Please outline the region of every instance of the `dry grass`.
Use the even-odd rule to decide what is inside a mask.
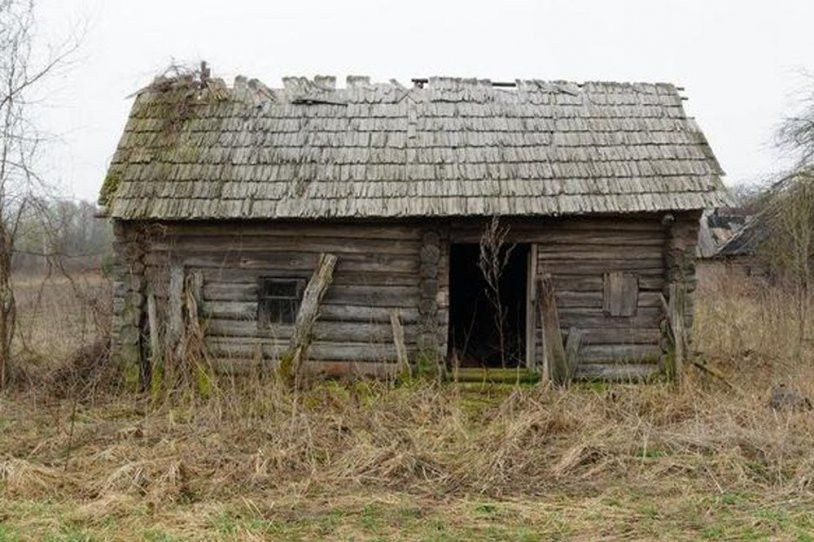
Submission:
[[[814,395],[814,364],[807,348],[800,359],[793,359],[791,305],[782,292],[760,289],[744,280],[733,284],[708,275],[701,286],[695,341],[704,358],[726,373],[738,390],[732,391],[696,371],[678,391],[667,385],[581,385],[565,392],[541,387],[454,387],[417,383],[393,389],[377,382],[326,382],[294,395],[260,376],[239,381],[223,378],[208,400],[185,393],[160,402],[119,392],[78,401],[53,399],[38,389],[19,390],[0,398],[0,540],[53,538],[58,539],[391,539],[625,539],[770,538],[806,540],[814,525],[814,419],[808,411],[775,412],[765,406],[772,384],[783,381]]]

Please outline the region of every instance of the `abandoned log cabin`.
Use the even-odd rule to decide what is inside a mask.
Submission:
[[[99,199],[114,224],[116,253],[114,359],[148,368],[149,362],[182,353],[191,336],[197,337],[207,358],[224,370],[273,365],[300,346],[306,371],[328,374],[389,375],[401,363],[439,363],[438,367],[523,367],[553,378],[637,378],[672,370],[682,357],[693,314],[694,264],[697,229],[702,211],[725,203],[722,172],[701,130],[683,109],[680,89],[670,84],[520,80],[512,83],[441,77],[383,84],[351,76],[343,89],[333,77],[285,78],[279,90],[239,76],[231,87],[219,79],[197,74],[158,78],[137,94]],[[490,273],[483,262],[497,264],[498,273]]]

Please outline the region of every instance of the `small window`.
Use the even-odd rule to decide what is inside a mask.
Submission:
[[[300,304],[305,281],[301,279],[290,279],[261,277],[258,286],[258,326],[263,327],[273,324],[290,324],[294,323]]]
[[[628,317],[636,315],[638,302],[638,279],[635,274],[622,272],[611,272],[604,275],[604,285],[603,308],[606,315]]]

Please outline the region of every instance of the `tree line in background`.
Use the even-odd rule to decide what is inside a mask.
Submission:
[[[108,220],[97,217],[99,210],[95,204],[85,201],[59,200],[41,201],[36,208],[36,212],[23,213],[17,228],[11,264],[13,273],[23,272],[30,274],[53,272],[55,266],[65,271],[78,272],[102,269],[111,259],[112,228]]]

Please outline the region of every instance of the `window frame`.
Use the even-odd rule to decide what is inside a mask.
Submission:
[[[293,277],[267,276],[260,276],[257,280],[257,312],[256,317],[258,328],[262,329],[276,325],[293,325],[300,307],[305,287],[305,279]],[[294,295],[274,294],[268,293],[272,284],[293,285]],[[281,316],[290,311],[290,321]],[[291,304],[290,308],[284,308],[279,305],[281,303]],[[276,310],[274,304],[278,304]]]

